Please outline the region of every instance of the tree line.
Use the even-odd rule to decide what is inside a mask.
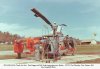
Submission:
[[[12,34],[8,32],[4,32],[0,31],[0,43],[5,43],[9,44],[14,43],[12,42],[16,39],[22,38],[22,37],[16,34]]]

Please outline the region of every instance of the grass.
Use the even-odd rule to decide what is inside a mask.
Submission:
[[[79,46],[76,46],[76,51],[77,49],[76,53],[94,53],[92,52],[96,53],[94,52],[100,52],[100,45],[93,45],[95,46],[91,45],[83,45]]]
[[[96,52],[100,52],[100,45],[93,45],[95,46],[89,45],[80,45],[76,46],[76,53],[87,53]],[[13,45],[10,45],[0,44],[0,51],[6,51],[13,50]],[[24,48],[26,49],[25,46]]]
[[[13,45],[1,44],[0,45],[0,51],[6,51],[13,50]]]

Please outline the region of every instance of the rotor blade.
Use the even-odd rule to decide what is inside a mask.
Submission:
[[[68,26],[66,24],[62,24],[59,26]]]
[[[50,21],[37,10],[34,8],[30,10],[33,12],[34,12],[36,17],[39,17],[43,19],[47,24],[51,26],[52,29],[53,26]]]

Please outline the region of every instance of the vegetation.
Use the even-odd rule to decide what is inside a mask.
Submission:
[[[93,53],[100,52],[100,45],[93,45],[95,46],[91,45],[87,45],[81,46],[83,45],[79,46],[76,46],[76,53],[79,54],[89,53]],[[0,51],[2,51],[13,50],[13,45],[1,44],[0,45]],[[27,48],[25,47],[24,47],[25,49]]]
[[[13,45],[1,44],[0,45],[0,51],[4,51],[13,50]]]
[[[81,46],[76,46],[77,51],[75,52],[79,54],[80,53],[95,53],[100,52],[100,45],[79,45]]]
[[[10,45],[11,41],[12,43],[14,39],[22,38],[18,35],[16,34],[11,34],[8,32],[1,32],[0,30],[0,43],[9,43]]]

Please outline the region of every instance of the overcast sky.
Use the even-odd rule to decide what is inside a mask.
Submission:
[[[36,8],[49,19],[52,23],[55,22],[58,24],[62,24],[63,23],[69,25],[66,27],[64,27],[63,31],[66,36],[67,34],[76,38],[83,39],[91,39],[93,35],[92,35],[94,32],[98,35],[95,38],[98,40],[100,40],[100,0],[0,0],[0,30],[4,32],[9,31],[11,33],[15,34],[19,34],[19,35],[28,37],[30,36],[34,37],[35,36],[39,36],[48,32],[47,28],[45,26],[49,27],[49,33],[50,31],[50,27],[47,25],[45,23],[42,19],[34,17],[34,15],[31,11],[32,8]]]

